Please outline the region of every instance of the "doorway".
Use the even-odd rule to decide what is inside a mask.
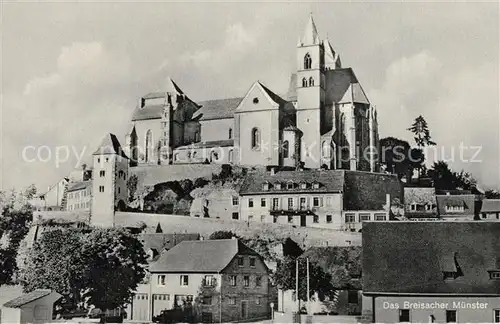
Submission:
[[[306,227],[306,215],[302,214],[301,216],[300,214],[300,226],[302,227]]]
[[[246,319],[248,316],[248,301],[241,301],[241,317],[242,319]]]

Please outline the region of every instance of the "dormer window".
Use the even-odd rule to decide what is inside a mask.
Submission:
[[[300,186],[301,189],[307,189],[307,183],[301,183]]]
[[[319,185],[320,187],[319,183],[315,182],[316,183],[313,183],[312,187],[313,185],[313,189],[319,189]]]
[[[455,253],[447,254],[442,256],[440,262],[443,275],[443,280],[453,280],[457,278],[458,277],[463,276],[463,273],[457,259],[457,252],[453,252]]]
[[[287,185],[287,189],[294,189],[294,183],[292,182],[288,182]]]
[[[430,204],[426,204],[425,206],[425,210],[428,211],[430,211],[432,206]]]
[[[266,182],[262,185],[264,191],[268,191],[269,189],[269,184],[270,183]]]
[[[281,183],[277,183],[276,182],[275,187],[277,190],[281,190]]]
[[[488,271],[490,276],[490,279],[500,280],[500,270],[492,270]]]

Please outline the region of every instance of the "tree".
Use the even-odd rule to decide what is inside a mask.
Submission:
[[[0,219],[0,238],[5,242],[0,248],[0,284],[12,283],[13,276],[17,270],[17,265],[16,261],[17,253],[20,243],[29,231],[29,226],[33,219],[33,209],[29,201],[36,193],[36,187],[32,185],[20,193],[13,191],[8,194],[0,191],[0,204],[2,213]]]
[[[494,190],[490,189],[485,191],[485,198],[488,199],[500,199],[500,192],[498,190]]]
[[[387,171],[393,174],[397,174],[399,179],[405,177],[410,177],[413,172],[412,165],[410,161],[409,155],[411,151],[410,146],[406,141],[392,137],[387,137],[380,140],[380,152],[381,164],[385,165]]]
[[[415,120],[412,125],[407,129],[414,134],[414,139],[416,143],[419,148],[423,148],[423,147],[436,145],[436,143],[432,141],[428,125],[425,119],[420,115]]]
[[[209,240],[232,239],[230,238],[237,237],[235,238],[239,237],[234,233],[232,231],[226,230],[221,230],[214,232],[209,236]]]
[[[453,190],[457,188],[457,180],[455,175],[449,166],[447,162],[443,161],[436,161],[432,166],[430,170],[429,168],[428,174],[432,179],[434,183],[434,187],[438,190]]]
[[[134,174],[130,176],[127,181],[127,186],[129,194],[129,202],[132,202],[135,198],[135,194],[137,189],[138,179],[137,175]]]
[[[296,259],[289,257],[285,257],[278,262],[277,271],[273,274],[272,278],[277,287],[284,290],[295,290],[296,284],[296,260],[298,260],[299,269],[299,297],[302,301],[307,299],[307,263],[306,258],[300,257]],[[330,296],[332,297],[335,290],[332,284],[332,278],[331,274],[326,272],[314,262],[309,262],[309,273],[310,277],[309,290],[309,296],[313,296],[316,291],[320,297],[326,296]]]
[[[92,228],[87,229],[69,228],[56,228],[43,234],[30,251],[25,262],[25,267],[20,270],[20,280],[26,291],[43,288],[56,290],[63,295],[67,302],[75,306],[84,304],[93,305],[101,310],[112,309],[122,306],[128,302],[136,288],[145,276],[146,256],[143,250],[142,243],[134,236],[125,230],[114,228],[110,229]]]
[[[465,190],[471,190],[476,187],[477,183],[477,182],[469,172],[464,172],[466,171],[462,170],[459,172],[454,172],[454,174],[457,188],[459,188]]]

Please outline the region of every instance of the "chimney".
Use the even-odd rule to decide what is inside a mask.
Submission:
[[[275,167],[271,167],[270,172],[270,173],[273,177],[276,173],[276,171]]]

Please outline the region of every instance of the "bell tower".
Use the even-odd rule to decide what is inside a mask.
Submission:
[[[299,39],[297,49],[297,126],[303,133],[301,144],[301,158],[306,168],[319,168],[321,161],[321,141],[320,137],[321,121],[321,110],[323,109],[325,98],[325,77],[324,73],[325,65],[325,60],[324,47],[319,37],[312,15],[311,15],[306,26],[303,37]]]

